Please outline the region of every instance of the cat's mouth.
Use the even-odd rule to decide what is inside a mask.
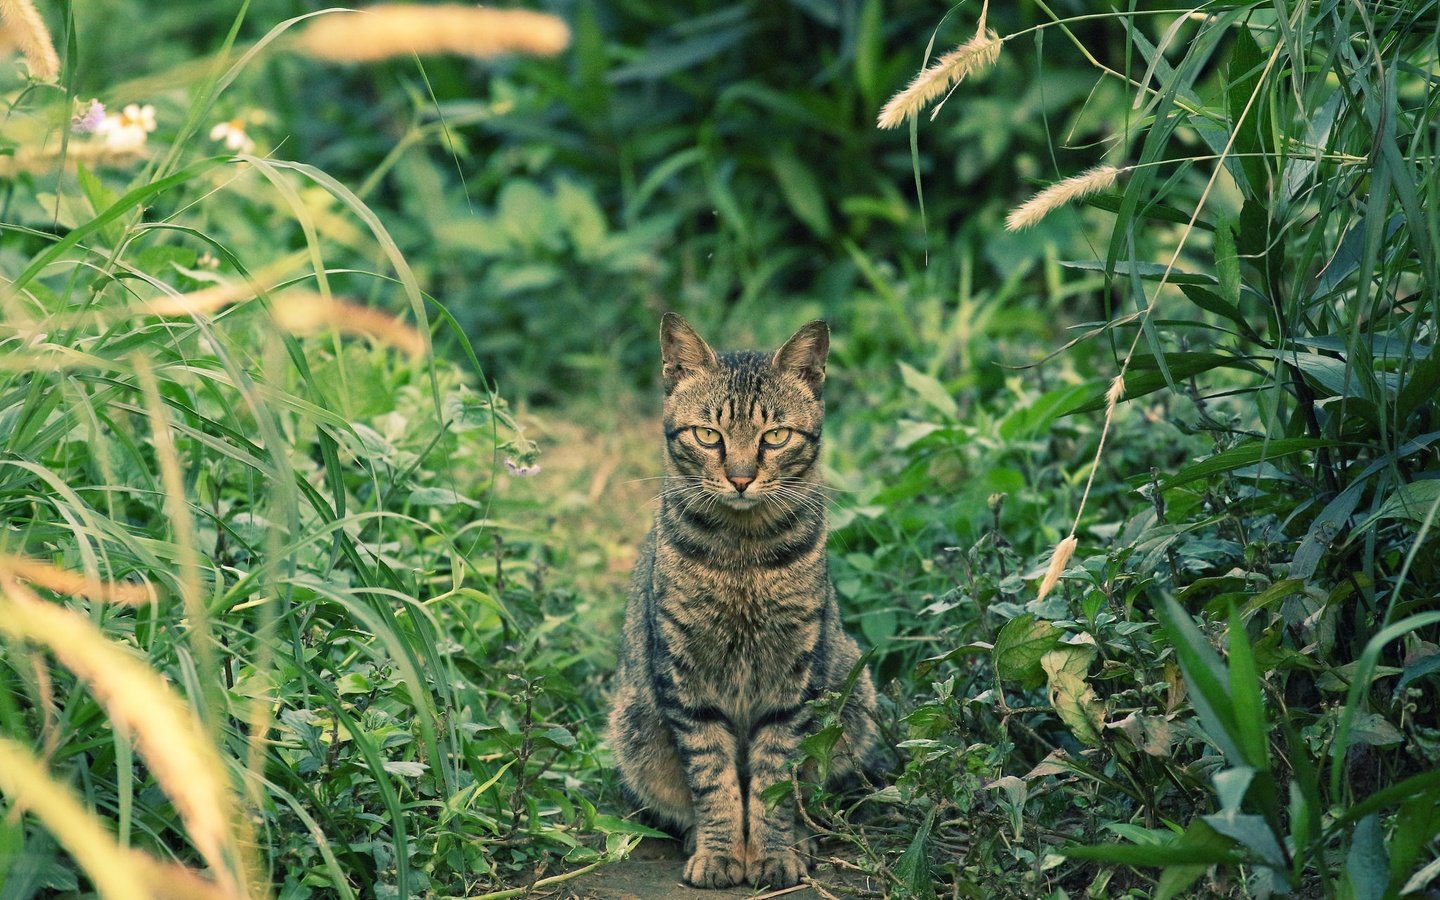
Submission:
[[[732,491],[722,496],[722,502],[731,509],[740,510],[752,509],[760,503],[762,498],[752,492],[743,493]]]

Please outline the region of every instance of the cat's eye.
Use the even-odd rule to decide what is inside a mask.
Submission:
[[[716,430],[711,428],[700,426],[693,427],[694,436],[698,442],[704,446],[711,447],[719,445],[722,437],[720,433]]]
[[[763,433],[761,437],[761,441],[763,446],[774,448],[781,446],[788,442],[792,434],[792,429],[782,427],[769,430]]]

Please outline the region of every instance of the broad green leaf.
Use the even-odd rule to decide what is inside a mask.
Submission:
[[[546,740],[561,748],[570,748],[575,746],[576,740],[573,734],[568,730],[561,726],[553,726],[540,735]]]
[[[374,685],[369,678],[360,673],[351,672],[341,676],[336,683],[336,692],[341,695],[352,694],[367,694],[375,690]]]
[[[1256,859],[1277,870],[1284,870],[1286,866],[1285,854],[1279,842],[1263,816],[1230,811],[1204,816],[1203,820],[1221,834],[1232,839],[1251,852]]]
[[[567,179],[559,179],[554,186],[554,209],[569,235],[571,243],[582,258],[592,258],[607,236],[608,228],[605,216],[590,190]]]
[[[1094,651],[1093,647],[1082,648],[1066,646],[1049,652],[1041,658],[1041,665],[1049,678],[1049,697],[1053,708],[1077,739],[1086,744],[1097,745],[1101,742],[1101,734],[1104,727],[1105,706],[1082,676]]]
[[[415,761],[386,760],[382,764],[383,770],[388,773],[405,777],[422,777],[429,768],[426,764]]]
[[[819,237],[828,237],[832,230],[831,222],[823,191],[813,171],[805,166],[789,149],[775,151],[770,158],[771,167],[783,196],[793,213]]]
[[[958,419],[958,407],[954,398],[949,391],[935,377],[919,371],[902,361],[898,363],[904,384],[930,406],[952,420]]]
[[[997,635],[992,653],[997,680],[1019,682],[1029,689],[1038,686],[1043,678],[1040,662],[1042,657],[1059,644],[1062,632],[1048,621],[1038,620],[1033,614],[1025,613],[1007,622]]]
[[[1373,711],[1356,716],[1352,724],[1351,738],[1354,743],[1375,746],[1390,746],[1404,742],[1404,733],[1380,714]]]
[[[1419,889],[1410,887],[1414,880],[1416,864],[1422,859],[1431,855],[1430,845],[1440,831],[1440,799],[1433,796],[1421,796],[1406,802],[1400,809],[1394,819],[1394,828],[1388,845],[1390,882],[1391,888],[1402,887],[1399,892],[1403,895]]]
[[[1399,485],[1372,519],[1406,518],[1421,523],[1434,518],[1435,514],[1434,508],[1440,501],[1440,478],[1415,481]]]
[[[1381,900],[1385,897],[1389,879],[1389,861],[1378,816],[1372,814],[1359,821],[1352,832],[1350,849],[1346,857],[1342,886],[1349,889],[1343,895],[1358,900]]]
[[[902,889],[901,896],[918,900],[931,900],[935,897],[934,884],[930,874],[929,851],[927,845],[936,815],[936,808],[932,806],[904,852],[894,865],[894,873]]]

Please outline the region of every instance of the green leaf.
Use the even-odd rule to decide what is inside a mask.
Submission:
[[[1226,684],[1227,672],[1217,653],[1186,611],[1173,598],[1165,597],[1156,609],[1168,637],[1175,649],[1188,687],[1191,701],[1207,733],[1234,766],[1246,765],[1245,757],[1240,750],[1241,742],[1237,738],[1238,731]]]
[[[1381,714],[1374,712],[1367,712],[1355,717],[1351,732],[1351,738],[1354,743],[1372,746],[1390,746],[1404,742],[1404,734]]]
[[[554,726],[543,732],[540,736],[544,739],[558,747],[567,749],[575,746],[576,740],[573,734],[568,730],[561,726]]]
[[[1192,849],[1218,854],[1233,854],[1233,844],[1231,840],[1220,834],[1200,818],[1191,823],[1179,840],[1172,843],[1172,847]],[[1167,900],[1182,895],[1209,867],[1202,864],[1169,864],[1158,881],[1154,900]]]
[[[1378,815],[1371,814],[1358,822],[1351,837],[1351,846],[1346,858],[1342,884],[1344,888],[1348,888],[1348,896],[1354,900],[1381,900],[1385,896],[1389,879],[1389,863]]]
[[[554,186],[554,205],[555,211],[569,235],[571,243],[582,258],[592,258],[606,239],[608,228],[604,214],[590,190],[567,179],[559,179]]]
[[[111,208],[118,198],[117,194],[112,190],[86,166],[79,164],[76,169],[76,180],[89,203],[93,212]],[[110,222],[100,229],[100,236],[107,246],[116,247],[123,238],[123,230],[117,222]]]
[[[1257,770],[1266,771],[1269,767],[1268,740],[1268,726],[1261,698],[1260,678],[1243,620],[1238,611],[1232,608],[1228,625],[1229,683],[1230,698],[1237,728],[1237,741],[1246,761]]]
[[[608,814],[596,814],[591,823],[594,829],[601,834],[625,834],[659,838],[667,838],[671,836],[667,833],[644,825],[640,823]]]
[[[1440,479],[1426,479],[1399,485],[1387,499],[1381,508],[1369,521],[1383,519],[1406,518],[1419,523],[1429,520],[1434,521],[1436,504],[1440,504]]]
[[[1264,62],[1264,55],[1251,33],[1248,25],[1242,23],[1239,28],[1233,29],[1234,39],[1231,56],[1225,71],[1227,86],[1225,94],[1227,119],[1235,124],[1234,150],[1240,161],[1248,185],[1240,185],[1245,196],[1265,196],[1269,188],[1267,171],[1264,161],[1259,157],[1263,149],[1261,117],[1263,90],[1257,94]]]
[[[1236,310],[1235,321],[1243,321],[1238,314],[1241,280],[1238,253],[1234,237],[1235,223],[1227,217],[1218,226],[1215,233],[1215,260],[1219,290],[1219,295],[1230,308]]]
[[[900,883],[901,891],[900,896],[922,900],[931,900],[935,897],[934,884],[930,874],[930,863],[927,845],[936,814],[936,808],[932,806],[907,848],[896,863],[893,871]]]
[[[1399,888],[1402,895],[1418,889],[1409,887],[1414,869],[1421,859],[1430,855],[1429,846],[1440,831],[1440,804],[1434,796],[1415,798],[1405,803],[1394,818],[1394,829],[1388,846],[1389,858],[1390,885],[1392,889]]]
[[[1368,691],[1381,653],[1387,644],[1411,632],[1440,622],[1440,612],[1433,611],[1410,616],[1381,630],[1368,641],[1357,663],[1355,676],[1351,681],[1330,749],[1331,757],[1330,789],[1333,796],[1339,796],[1344,763],[1350,744],[1350,734],[1353,718],[1360,709],[1362,692]],[[1376,796],[1386,794],[1384,790],[1367,799],[1374,802]],[[1401,784],[1408,784],[1413,778]]]
[[[831,234],[832,228],[824,193],[814,173],[808,168],[788,149],[774,151],[770,159],[771,167],[784,198],[794,214],[819,237],[827,237]]]
[[[1163,276],[1167,283],[1178,285],[1194,284],[1212,286],[1216,284],[1216,279],[1210,275],[1188,272],[1157,263],[1118,261],[1111,271],[1102,260],[1063,260],[1058,263],[1064,267],[1084,271],[1101,272],[1119,277],[1128,277],[1133,276],[1142,280],[1160,280]]]
[[[935,377],[919,371],[902,361],[898,363],[904,384],[930,406],[952,420],[958,420],[958,407],[953,396]]]
[[[1167,846],[1110,844],[1063,847],[1058,853],[1070,859],[1083,859],[1142,867],[1166,867],[1178,865],[1235,865],[1243,861],[1244,857],[1236,851],[1217,844],[1205,844],[1189,846],[1177,843]]]
[[[1038,620],[1033,614],[1025,613],[1007,622],[997,635],[992,654],[997,680],[1019,682],[1028,689],[1038,686],[1044,678],[1040,663],[1042,657],[1059,644],[1062,632],[1048,621]]]
[[[1235,447],[1185,468],[1161,481],[1161,489],[1166,490],[1218,474],[1322,447],[1334,446],[1336,442],[1328,440],[1309,438],[1283,438],[1272,440],[1258,439]]]
[[[351,672],[344,675],[336,681],[336,692],[341,695],[350,694],[368,694],[374,690],[374,684],[363,674]]]
[[[1221,367],[1255,371],[1255,364],[1245,359],[1226,354],[1207,352],[1173,352],[1165,354],[1166,367],[1172,379],[1183,379]],[[1157,363],[1154,357],[1137,355],[1132,361],[1130,372],[1126,375],[1124,400],[1129,401],[1168,386],[1164,374],[1157,370]],[[1065,410],[1065,415],[1102,409],[1106,406],[1106,393],[1110,385],[1110,380],[1093,382],[1091,399]]]
[[[405,777],[422,777],[428,769],[427,765],[421,762],[413,761],[387,760],[382,763],[383,770],[388,773]]]
[[[1055,711],[1079,741],[1091,745],[1099,745],[1105,722],[1105,707],[1083,676],[1095,651],[1093,647],[1083,648],[1068,645],[1050,651],[1041,658],[1041,665],[1049,678],[1049,699]]]

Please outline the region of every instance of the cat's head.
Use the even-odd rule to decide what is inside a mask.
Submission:
[[[681,490],[693,497],[711,498],[729,510],[789,508],[814,495],[814,471],[819,454],[824,415],[822,393],[829,342],[828,326],[818,319],[805,325],[775,352],[743,351],[717,354],[680,315],[666,313],[661,326],[662,372],[665,391],[664,416],[668,471],[684,480]]]

